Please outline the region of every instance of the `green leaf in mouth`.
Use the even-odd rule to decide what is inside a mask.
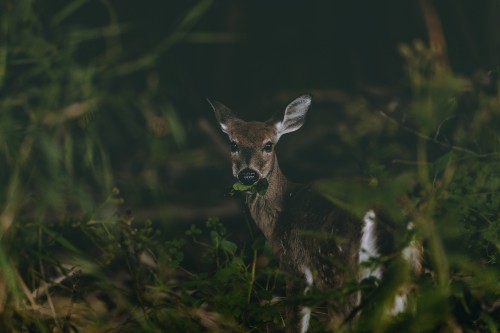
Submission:
[[[262,196],[266,194],[269,184],[267,180],[268,179],[263,178],[261,179],[255,183],[250,185],[246,185],[242,183],[239,181],[233,184],[231,188],[228,191],[228,195],[232,197],[236,197],[240,195],[242,193],[252,193],[252,194],[256,193]]]

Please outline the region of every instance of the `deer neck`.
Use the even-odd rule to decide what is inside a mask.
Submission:
[[[247,194],[246,202],[253,219],[264,235],[266,239],[271,240],[275,229],[276,223],[283,209],[287,191],[290,186],[290,183],[280,170],[277,159],[275,156],[273,162],[273,167],[267,178],[269,185],[266,194],[262,196],[258,194]]]

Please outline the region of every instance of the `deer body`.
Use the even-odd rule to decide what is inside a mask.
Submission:
[[[264,235],[279,261],[281,269],[292,275],[303,278],[308,288],[314,286],[322,290],[327,290],[342,286],[346,281],[380,275],[377,269],[360,269],[360,263],[378,254],[376,231],[373,225],[375,216],[373,211],[368,212],[364,220],[360,221],[347,212],[335,206],[308,186],[292,183],[283,175],[273,148],[282,135],[300,129],[312,99],[309,95],[303,95],[291,102],[283,112],[277,114],[266,122],[246,122],[236,117],[230,109],[217,102],[211,103],[222,130],[228,135],[231,142],[232,174],[247,186],[266,178],[269,184],[267,191],[263,196],[257,193],[246,193],[246,203],[253,219]],[[359,296],[351,295],[334,310],[337,323],[341,322],[359,302]],[[309,323],[310,310],[306,308],[291,311],[303,315],[296,330],[306,333]],[[287,289],[290,293],[297,292],[297,283],[292,278],[287,284]]]
[[[356,275],[359,247],[356,242],[342,242],[342,240],[359,239],[360,231],[360,223],[347,213],[341,210],[332,210],[332,204],[317,194],[309,186],[300,186],[286,181],[283,190],[273,194],[274,187],[263,196],[256,194],[247,194],[246,201],[253,219],[266,237],[279,261],[282,269],[292,274],[305,276],[308,270],[314,273],[314,283],[318,288],[323,289],[340,286],[348,276],[352,277]],[[344,272],[337,274],[333,272],[339,270],[336,265],[341,266]],[[280,196],[279,200],[275,195]],[[271,185],[272,177],[269,181]]]

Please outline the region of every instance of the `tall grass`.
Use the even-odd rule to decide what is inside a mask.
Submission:
[[[158,58],[189,33],[190,29],[210,6],[213,1],[201,1],[179,18],[179,23],[156,45],[147,45],[133,53],[123,42],[129,27],[118,21],[114,7],[108,1],[92,2],[76,0],[58,4],[49,2],[25,1],[20,2],[7,0],[1,3],[0,74],[0,208],[0,299],[1,327],[7,331],[34,330],[38,331],[67,330],[74,326],[70,309],[59,310],[54,299],[44,291],[50,287],[53,278],[72,283],[78,280],[75,270],[67,267],[51,248],[69,251],[70,262],[88,274],[102,275],[100,264],[108,263],[112,258],[93,261],[86,251],[91,249],[111,252],[118,244],[112,233],[118,233],[115,226],[108,227],[111,211],[108,198],[115,184],[117,165],[134,167],[136,156],[128,156],[130,146],[135,144],[166,153],[184,140],[182,126],[177,119],[176,111],[167,97],[154,106],[149,99],[155,95],[155,78],[147,78],[157,65]],[[67,227],[87,223],[89,228],[79,232],[66,234]],[[136,94],[137,82],[150,82],[142,92]],[[70,300],[77,299],[78,287],[69,288]],[[107,222],[98,223],[101,228],[91,227],[99,216]],[[78,241],[84,239],[90,243],[80,247]]]

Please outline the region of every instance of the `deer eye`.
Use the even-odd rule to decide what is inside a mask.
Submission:
[[[239,147],[237,143],[233,141],[231,142],[230,143],[230,148],[231,152],[237,152],[239,149]]]
[[[264,151],[269,152],[271,152],[273,147],[273,143],[271,142],[267,142],[264,146]]]

